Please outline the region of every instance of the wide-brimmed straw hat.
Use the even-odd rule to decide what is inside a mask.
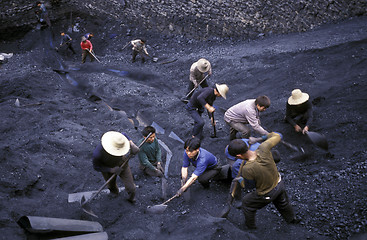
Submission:
[[[216,87],[221,96],[225,99],[226,99],[226,95],[229,89],[229,87],[225,84],[220,84],[222,85],[216,84]]]
[[[307,93],[303,93],[300,89],[294,89],[292,92],[291,98],[290,96],[288,99],[288,104],[293,105],[297,105],[301,104],[305,102],[309,99],[309,95]]]
[[[197,67],[200,72],[204,73],[208,71],[209,71],[209,70],[211,66],[210,62],[207,60],[203,58],[202,58],[198,60],[197,63]]]
[[[107,132],[102,136],[101,141],[103,147],[106,152],[114,156],[122,156],[128,153],[130,149],[130,145],[129,141],[122,133],[114,131],[111,131]]]

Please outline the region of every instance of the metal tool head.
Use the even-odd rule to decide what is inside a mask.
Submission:
[[[81,206],[83,211],[88,214],[94,217],[98,218],[98,216],[93,212],[84,195],[83,195],[80,201]]]
[[[327,151],[328,151],[328,143],[325,136],[316,132],[311,132],[309,131],[306,133],[309,139],[317,146]]]
[[[160,204],[159,205],[149,206],[147,207],[147,211],[151,213],[158,214],[163,213],[167,207],[169,205]]]

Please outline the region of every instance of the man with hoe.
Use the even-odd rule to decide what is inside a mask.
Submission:
[[[139,149],[126,135],[119,132],[113,131],[109,131],[104,134],[101,139],[101,143],[96,147],[93,153],[93,166],[96,171],[101,172],[103,176],[106,181],[114,174],[118,175],[124,183],[126,190],[129,196],[128,201],[135,204],[135,186],[132,174],[127,162],[122,168],[120,167],[124,162],[128,161],[127,153],[134,155],[138,153]],[[113,194],[118,195],[119,191],[116,182],[116,176],[108,185],[109,190]]]
[[[85,63],[87,55],[90,57],[91,62],[94,61],[94,56],[92,54],[93,48],[92,43],[88,40],[87,40],[85,36],[83,36],[80,44],[82,51],[82,63]]]
[[[193,63],[190,68],[190,73],[189,78],[190,82],[189,83],[188,92],[185,100],[188,101],[191,97],[194,91],[192,90],[196,89],[199,85],[203,88],[208,87],[208,82],[207,84],[206,78],[212,74],[212,70],[211,65],[209,61],[203,58],[202,58],[195,62]],[[208,73],[206,77],[205,73]]]

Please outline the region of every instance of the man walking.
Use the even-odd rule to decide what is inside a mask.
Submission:
[[[127,162],[121,169],[120,167],[124,162],[128,160],[127,152],[134,155],[139,152],[139,148],[124,134],[114,131],[109,131],[104,134],[101,139],[101,143],[96,147],[93,153],[93,166],[96,171],[101,172],[103,176],[106,181],[114,174],[118,175],[124,183],[126,190],[129,196],[128,201],[135,204],[135,186],[132,174],[129,166]],[[118,195],[119,191],[116,182],[116,177],[109,182],[108,187],[112,194]]]
[[[249,138],[251,131],[249,124],[259,135],[264,135],[269,133],[261,126],[260,117],[260,113],[266,110],[270,105],[270,100],[266,95],[257,97],[256,99],[249,99],[239,103],[231,107],[225,112],[224,117],[225,122],[230,126],[230,140],[236,139],[237,132],[240,132],[242,134],[241,138]]]
[[[245,224],[250,229],[255,229],[256,227],[255,220],[256,212],[267,205],[272,202],[280,213],[287,223],[297,223],[301,220],[296,218],[285,189],[285,186],[278,171],[271,152],[271,149],[280,142],[281,138],[279,134],[273,132],[266,135],[266,140],[254,151],[249,150],[245,142],[240,139],[236,139],[231,141],[228,147],[229,154],[237,158],[248,161],[243,166],[241,172],[241,176],[238,180],[242,186],[250,185],[255,186],[256,190],[245,195],[243,199],[242,209],[245,216]]]

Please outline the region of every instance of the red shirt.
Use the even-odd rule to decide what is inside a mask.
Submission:
[[[92,51],[93,47],[90,41],[88,40],[84,41],[84,42],[82,41],[80,45],[81,45],[82,50],[90,49],[88,50]]]

